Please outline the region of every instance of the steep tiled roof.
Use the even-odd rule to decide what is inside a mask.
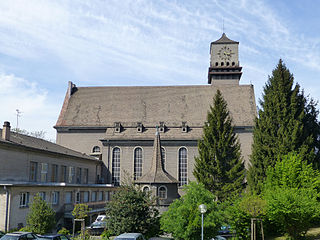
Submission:
[[[206,120],[207,112],[212,104],[213,98],[218,88],[219,88],[228,104],[229,109],[235,126],[253,126],[256,113],[256,109],[253,85],[226,85],[217,86],[209,85],[183,86],[117,87],[79,87],[75,89],[65,105],[61,113],[55,127],[114,127],[114,122],[121,122],[121,126],[134,128],[139,121],[146,127],[156,127],[162,120],[167,127],[179,127],[183,121],[192,128],[202,127]]]
[[[212,43],[217,44],[233,43],[237,43],[237,44],[240,42],[234,41],[232,40],[227,37],[225,33],[223,33],[220,39],[217,40],[211,43],[212,45]]]
[[[160,134],[157,129],[154,141],[153,151],[153,155],[151,168],[147,173],[137,180],[136,179],[135,183],[178,183],[178,181],[172,176],[163,169],[163,168],[161,149]]]
[[[19,147],[23,147],[34,150],[39,151],[45,151],[49,153],[52,153],[65,155],[80,158],[87,160],[99,161],[95,158],[67,148],[51,142],[38,138],[14,132],[10,132],[10,138],[9,140],[5,140],[0,137],[0,145],[1,144],[11,145],[14,146]],[[0,129],[0,136],[2,135],[2,129]]]

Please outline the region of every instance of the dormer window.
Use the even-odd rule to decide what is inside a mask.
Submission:
[[[164,133],[166,129],[166,127],[164,123],[165,122],[160,122],[159,128],[159,132]]]
[[[100,151],[101,151],[99,146],[94,146],[92,150],[92,153],[100,153]]]
[[[120,133],[122,129],[122,127],[120,123],[121,122],[115,122],[114,125],[114,130],[116,133]]]
[[[187,133],[188,131],[188,127],[186,123],[187,122],[182,122],[182,126],[181,129],[183,133]]]
[[[142,133],[143,131],[143,127],[142,123],[138,122],[137,125],[137,132]]]

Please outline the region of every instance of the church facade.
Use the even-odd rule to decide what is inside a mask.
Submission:
[[[70,81],[59,117],[55,126],[57,133],[57,144],[97,157],[103,162],[99,178],[100,183],[111,183],[118,186],[127,176],[137,181],[152,169],[155,135],[157,127],[161,138],[161,163],[164,171],[174,178],[177,182],[180,194],[182,186],[195,179],[193,175],[194,159],[198,154],[197,144],[203,133],[203,126],[206,121],[207,113],[213,102],[213,98],[219,88],[226,101],[235,126],[235,130],[240,140],[242,154],[247,167],[248,165],[248,157],[251,152],[252,134],[256,109],[253,85],[239,85],[242,68],[239,63],[238,42],[229,39],[224,33],[219,40],[211,43],[210,50],[210,64],[208,74],[208,85],[185,86],[105,87],[78,87]],[[157,188],[155,193],[160,194]]]

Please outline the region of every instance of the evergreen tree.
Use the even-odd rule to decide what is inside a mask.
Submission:
[[[198,142],[199,157],[195,157],[195,162],[194,175],[199,182],[204,184],[205,188],[212,192],[220,200],[224,200],[228,197],[241,192],[243,188],[244,175],[245,171],[240,151],[240,145],[236,135],[232,124],[232,120],[227,109],[227,103],[223,98],[221,92],[218,90],[213,100],[213,106],[211,106],[207,116],[207,124],[204,125],[203,139]]]
[[[55,220],[55,213],[51,206],[37,194],[34,198],[30,208],[30,211],[27,216],[26,220],[27,224],[26,226],[26,230],[39,234],[44,234],[50,232],[55,225],[56,221]]]
[[[318,136],[320,132],[319,124],[317,120],[318,111],[316,109],[316,105],[312,100],[310,101],[305,97],[298,84],[294,85],[294,80],[293,76],[286,67],[281,58],[275,70],[273,70],[272,75],[268,80],[264,88],[263,98],[260,102],[261,108],[258,113],[258,117],[255,121],[255,125],[253,135],[252,155],[250,160],[251,164],[248,174],[248,182],[250,189],[259,193],[266,175],[266,169],[270,166],[274,166],[278,156],[284,155],[292,151],[298,152],[302,158],[317,167],[319,167],[319,157],[316,150],[319,146]]]

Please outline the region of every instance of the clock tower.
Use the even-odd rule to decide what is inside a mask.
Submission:
[[[208,83],[213,85],[220,84],[238,84],[242,74],[242,68],[239,64],[239,59],[238,48],[239,42],[234,41],[228,38],[224,32],[221,38],[211,43],[210,50],[210,65],[208,73]]]

